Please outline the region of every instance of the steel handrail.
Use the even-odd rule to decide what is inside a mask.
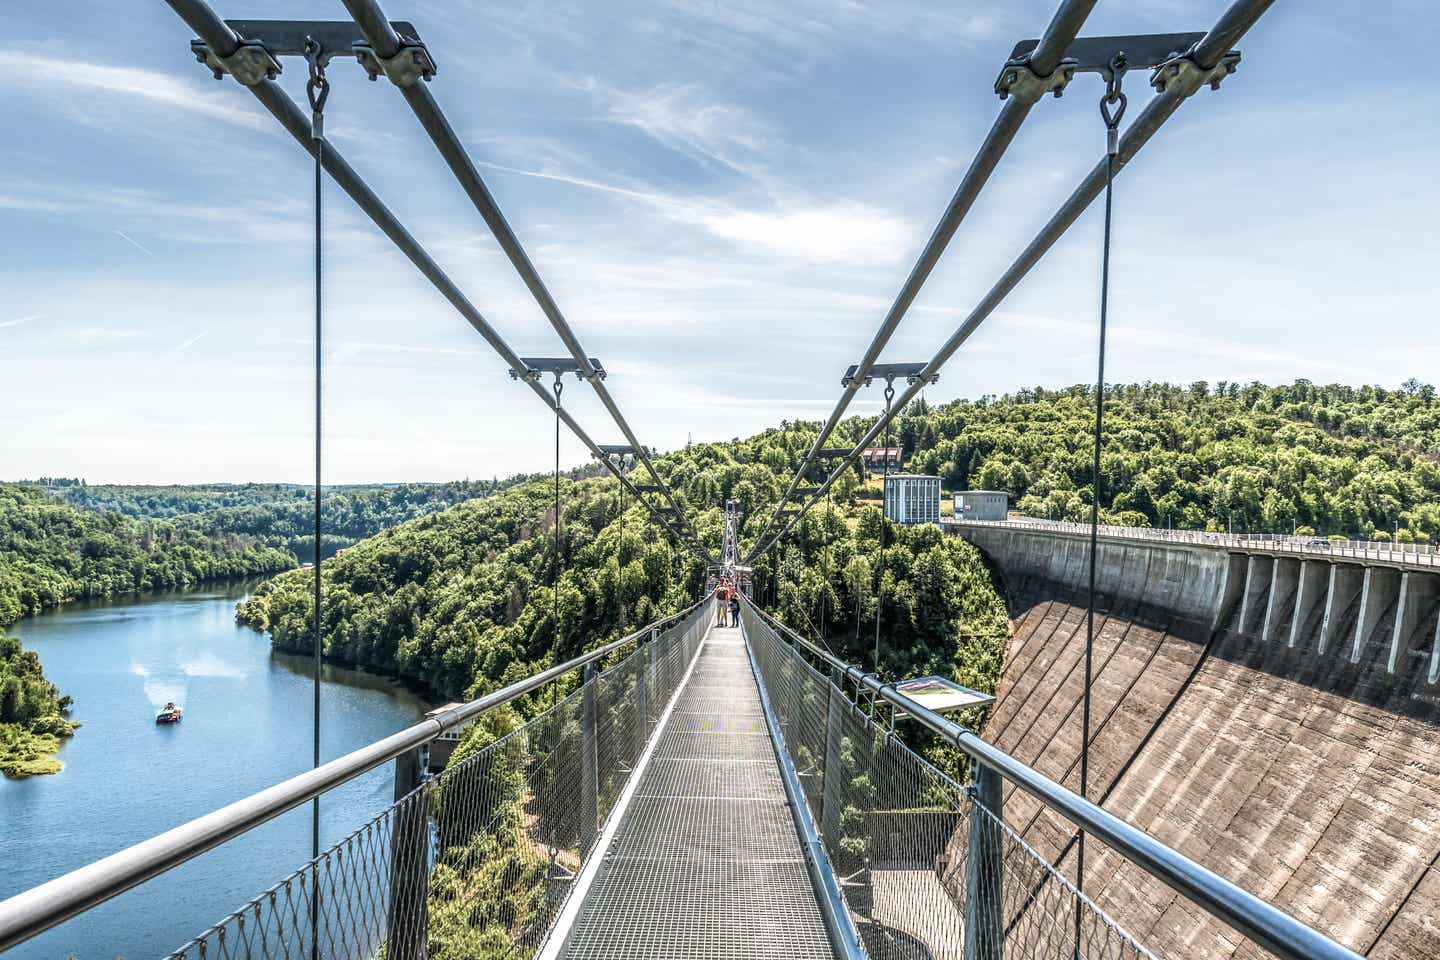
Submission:
[[[603,658],[628,645],[642,642],[653,633],[693,613],[708,600],[708,595],[690,607],[652,623],[631,634],[458,707],[432,716],[406,729],[57,878],[0,901],[0,951],[7,950],[80,913],[263,824],[430,741],[488,711],[521,697],[572,671]]]
[[[808,873],[814,888],[824,927],[834,954],[840,960],[864,960],[868,956],[842,893],[840,884],[824,845],[820,830],[815,823],[784,737],[782,726],[772,707],[767,688],[743,621],[740,625],[748,659],[757,687],[762,710],[793,821],[800,839]]]
[[[983,740],[979,735],[933,712],[871,674],[834,656],[762,611],[746,596],[743,602],[796,645],[917,720],[921,724],[1087,832],[1106,843],[1182,895],[1284,960],[1361,960],[1359,955],[1091,802]]]

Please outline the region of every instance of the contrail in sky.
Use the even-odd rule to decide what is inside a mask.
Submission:
[[[204,330],[187,340],[182,344],[176,348],[176,352],[182,352],[186,350],[208,334],[209,330]]]
[[[14,326],[35,320],[40,319],[42,315],[37,314],[24,316],[6,321],[0,321],[0,328],[4,328]]]
[[[154,257],[155,253],[119,229],[112,229],[113,233],[129,243],[149,256]]]

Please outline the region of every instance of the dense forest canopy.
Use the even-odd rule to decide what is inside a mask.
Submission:
[[[615,481],[601,478],[564,482],[565,515],[557,599],[549,588],[555,558],[549,483],[535,481],[387,530],[328,565],[326,647],[335,656],[415,677],[452,696],[493,686],[678,608],[697,594],[704,565],[664,543],[661,532],[632,501],[623,512]],[[1146,384],[1108,387],[1102,517],[1119,523],[1260,531],[1311,527],[1323,533],[1427,539],[1440,535],[1440,411],[1429,386],[1412,382],[1399,391],[1299,383],[1283,386]],[[895,528],[867,503],[866,476],[857,468],[843,474],[826,503],[809,512],[780,547],[754,560],[761,597],[783,620],[842,645],[851,659],[866,660],[877,609],[883,625],[881,669],[894,675],[939,669],[983,686],[994,664],[968,674],[966,664],[999,656],[989,638],[1005,633],[1004,611],[982,560],[967,546],[930,528]],[[898,418],[894,434],[912,471],[941,474],[948,489],[979,487],[1007,490],[1022,511],[1081,521],[1088,516],[1093,390],[1079,386],[929,407],[919,400]],[[753,543],[791,474],[815,439],[817,423],[785,423],[747,440],[697,445],[658,458],[657,466],[712,551],[718,553],[725,499],[739,500],[743,540]],[[305,575],[293,573],[266,586],[241,612],[246,621],[271,631],[286,649],[306,648],[310,597]],[[859,416],[842,422],[830,445],[854,443],[874,421]]]
[[[34,486],[0,485],[0,627],[14,622],[22,616],[80,598],[114,596],[137,591],[191,587],[207,580],[277,572],[295,566],[294,556],[284,550],[262,546],[250,537],[233,534],[213,536],[166,521],[140,521],[116,514],[87,512],[60,502]]]
[[[69,696],[64,696],[44,677],[38,655],[32,651],[23,651],[19,640],[0,632],[0,773],[14,777],[53,773],[60,769],[60,763],[52,757],[63,739],[70,736],[78,725],[65,718],[71,704]]]
[[[624,505],[615,480],[562,481],[564,512],[558,590],[550,588],[554,565],[552,485],[540,480],[387,530],[325,564],[325,649],[331,656],[420,679],[442,695],[476,695],[602,643],[694,601],[705,578],[705,563],[672,547],[633,496]],[[977,637],[994,647],[984,658],[993,673],[1005,627],[1005,612],[990,573],[973,547],[934,528],[908,530],[887,524],[884,571],[877,557],[882,526],[878,509],[832,510],[804,520],[779,554],[783,586],[776,585],[769,559],[756,566],[778,611],[797,625],[819,628],[857,658],[874,642],[856,623],[873,625],[878,591],[885,625],[882,664],[890,672],[955,672],[957,651]],[[759,523],[801,454],[796,433],[771,430],[751,440],[693,446],[662,458],[659,465],[712,550],[718,553],[725,499],[735,496],[751,523]],[[311,574],[301,571],[273,579],[240,608],[241,620],[271,632],[277,647],[308,651],[313,610]]]
[[[1336,534],[1353,538],[1431,541],[1440,538],[1440,409],[1433,387],[1411,380],[1400,390],[1313,384],[1304,380],[1281,386],[1229,383],[1115,385],[1107,387],[1101,504],[1106,520],[1118,524],[1252,532]],[[1061,390],[1028,389],[1004,397],[952,403],[929,411],[915,406],[900,419],[898,434],[914,471],[939,474],[947,487],[1007,490],[1015,507],[1032,516],[1087,521],[1090,501],[1094,388],[1079,386]]]
[[[305,561],[313,559],[313,487],[289,484],[124,485],[92,484],[68,478],[42,478],[35,482],[72,505],[91,511],[117,513],[136,518],[172,520],[177,526],[211,535],[237,534],[251,537],[268,546],[286,549]],[[322,489],[325,557],[386,528],[489,493],[525,478],[506,480],[331,486]]]

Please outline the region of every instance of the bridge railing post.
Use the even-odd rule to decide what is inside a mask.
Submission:
[[[1000,824],[1003,820],[1003,782],[999,774],[980,763],[972,761],[971,808],[969,820],[964,947],[964,960],[1003,960],[1005,924],[1003,910],[1003,838]]]
[[[580,846],[582,853],[590,851],[598,832],[599,769],[598,758],[597,728],[598,712],[595,677],[597,672],[593,661],[585,666],[583,675],[581,732],[582,736],[582,758]]]
[[[390,893],[387,929],[389,933],[386,956],[392,960],[423,960],[427,952],[428,925],[429,825],[429,789],[415,789],[425,786],[430,747],[426,744],[398,756],[394,762],[394,799],[398,805],[395,810],[390,839]]]
[[[642,755],[650,736],[649,690],[654,651],[657,644],[658,631],[652,628],[648,636],[642,640],[638,652],[640,656],[636,691],[637,717],[636,730],[637,742],[635,755],[637,759]]]
[[[820,817],[822,838],[831,846],[838,840],[840,818],[843,805],[842,796],[845,788],[842,756],[843,717],[847,706],[840,688],[842,680],[837,671],[831,670],[831,684],[827,685],[826,729],[822,771],[822,795]]]

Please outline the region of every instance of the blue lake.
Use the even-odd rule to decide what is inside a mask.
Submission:
[[[47,676],[76,701],[71,717],[84,725],[58,755],[65,767],[58,775],[16,780],[0,778],[0,899],[62,874],[309,768],[312,748],[312,681],[308,659],[272,653],[267,638],[234,624],[234,608],[248,588],[234,585],[210,590],[159,595],[122,602],[77,604],[15,624],[9,631],[40,655]],[[304,863],[310,856],[310,810],[306,805],[42,935],[6,954],[6,960],[146,958],[165,955]],[[329,760],[418,721],[428,706],[420,697],[389,679],[327,665],[322,675],[322,758]],[[322,800],[322,847],[333,843],[384,809],[392,797],[392,772],[386,766],[337,789]],[[167,700],[184,708],[183,722],[157,727],[153,717]]]

